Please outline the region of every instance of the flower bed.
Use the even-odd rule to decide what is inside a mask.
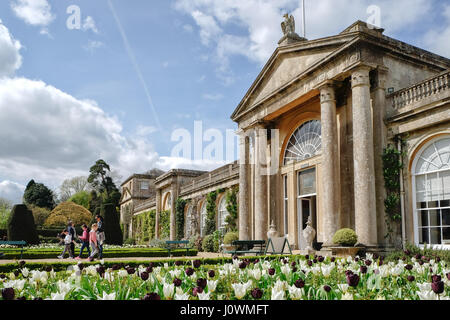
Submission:
[[[218,259],[189,261],[163,262],[159,264],[141,265],[137,263],[82,265],[73,264],[65,271],[57,271],[69,265],[58,264],[42,266],[42,270],[34,269],[32,265],[15,265],[15,269],[0,275],[0,287],[3,299],[104,300],[242,300],[367,300],[383,299],[392,300],[450,299],[450,270],[444,261],[416,257],[385,263],[380,259],[368,254],[364,259],[358,258],[337,259],[331,258],[300,256],[262,258],[234,259]]]

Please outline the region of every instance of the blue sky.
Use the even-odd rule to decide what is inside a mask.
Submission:
[[[294,0],[226,0],[150,0],[5,0],[0,2],[0,123],[0,178],[0,196],[18,202],[25,184],[33,178],[56,189],[64,179],[79,175],[87,175],[90,166],[99,158],[104,158],[121,177],[156,167],[166,170],[177,167],[211,170],[225,162],[206,158],[196,162],[171,157],[171,150],[176,144],[170,137],[175,128],[184,128],[193,133],[194,121],[202,121],[203,129],[234,130],[238,127],[230,120],[230,116],[275,48],[281,35],[280,23],[284,12],[292,12],[297,19],[297,27],[301,25],[300,1]],[[391,1],[339,0],[306,0],[307,14],[307,38],[312,39],[337,34],[358,19],[365,21],[371,17],[369,5],[377,5],[380,9],[380,23],[388,35],[448,57],[450,53],[450,1],[406,0]],[[80,7],[81,29],[69,29],[67,8],[72,5]]]

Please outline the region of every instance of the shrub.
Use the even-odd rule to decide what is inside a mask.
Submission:
[[[214,236],[212,235],[208,235],[204,237],[202,243],[202,248],[204,252],[215,252],[214,247]]]
[[[48,218],[45,223],[45,226],[66,226],[68,221],[71,220],[75,226],[79,226],[83,224],[89,224],[91,222],[92,216],[90,212],[85,208],[72,202],[65,202],[60,204],[53,210]]]
[[[358,241],[356,233],[351,229],[342,229],[337,231],[333,237],[333,243],[338,245],[347,246],[354,246],[357,242]]]
[[[187,201],[180,198],[178,198],[176,202],[176,236],[177,240],[180,240],[184,238],[184,227],[185,225],[184,212]]]
[[[149,241],[148,246],[154,248],[161,248],[165,247],[165,241],[163,240],[157,239],[153,239]]]
[[[83,190],[73,195],[68,201],[70,201],[82,206],[87,209],[89,209],[89,205],[90,193],[86,191]]]
[[[48,218],[50,216],[51,212],[50,210],[46,208],[42,208],[32,205],[28,207],[32,212],[36,226],[43,226]]]
[[[120,227],[120,221],[119,216],[115,207],[111,204],[105,204],[102,209],[103,213],[104,221],[105,243],[113,245],[123,245],[123,235],[122,231]]]
[[[224,237],[223,243],[228,245],[232,244],[233,241],[238,240],[239,240],[239,236],[238,232],[228,232]]]
[[[160,215],[160,238],[163,239],[169,239],[170,237],[170,211],[162,211]]]
[[[192,238],[189,239],[189,247],[194,248],[195,248],[199,251],[201,251],[203,250],[202,245],[203,240],[201,236],[198,234],[195,235],[190,237]]]
[[[135,245],[136,243],[135,239],[131,238],[129,238],[124,241],[124,245]]]
[[[205,225],[205,234],[207,235],[211,235],[216,229],[216,205],[217,193],[218,192],[214,191],[210,193],[209,193],[206,198],[207,203],[206,205],[207,213]]]
[[[28,209],[26,205],[15,205],[12,210],[8,223],[8,240],[13,241],[19,241],[23,240],[27,242],[27,244],[39,244],[39,240],[32,212]]]

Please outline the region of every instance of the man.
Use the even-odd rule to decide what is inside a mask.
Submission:
[[[97,233],[98,242],[99,252],[99,259],[102,259],[103,255],[103,244],[105,240],[104,226],[103,217],[99,215],[96,216],[97,224],[97,228],[98,226]]]
[[[75,246],[76,232],[74,227],[73,226],[73,222],[71,221],[68,222],[68,227],[67,229],[70,235],[72,240],[70,246],[70,253],[71,257],[75,257]]]

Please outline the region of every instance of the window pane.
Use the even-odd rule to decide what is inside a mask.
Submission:
[[[418,222],[419,227],[425,227],[429,226],[428,221],[428,211],[424,210],[426,211],[420,211],[418,215],[419,219],[419,224]]]
[[[441,225],[440,212],[440,210],[430,210],[429,213],[429,217],[430,221],[429,222],[430,226],[436,226],[436,227]]]
[[[431,240],[430,244],[441,244],[441,228],[431,228],[430,231]]]
[[[447,243],[445,244],[450,244],[450,228],[443,228],[443,240]]]
[[[440,201],[440,206],[441,208],[450,207],[450,200],[442,200],[444,201]]]
[[[443,209],[442,212],[442,225],[445,226],[450,226],[450,209]]]
[[[426,192],[419,192],[417,193],[417,197],[416,201],[419,203],[424,203],[424,206],[423,204],[422,208],[426,208]]]
[[[420,175],[422,176],[416,176],[416,191],[418,192],[425,191],[425,175]]]
[[[442,188],[442,186],[438,178],[438,174],[436,173],[432,173],[434,174],[428,174],[427,176],[426,189],[429,190],[441,190]]]
[[[428,202],[428,208],[439,208],[439,202],[437,201],[432,201]]]
[[[419,243],[422,244],[428,243],[429,245],[429,238],[428,233],[429,235],[429,229],[427,228],[419,228]]]
[[[307,195],[316,193],[316,184],[315,173],[315,169],[311,169],[311,170],[304,171],[299,173],[298,177],[299,181],[299,196]]]

